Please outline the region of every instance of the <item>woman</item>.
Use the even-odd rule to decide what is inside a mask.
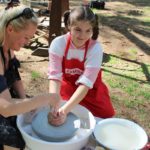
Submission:
[[[53,106],[57,103],[59,98],[57,94],[49,94],[41,95],[31,98],[26,98],[25,92],[23,86],[19,73],[18,68],[20,66],[19,62],[15,56],[14,51],[19,51],[21,47],[28,43],[30,38],[32,38],[35,32],[36,32],[38,20],[34,13],[31,9],[24,6],[17,6],[15,7],[7,8],[0,11],[0,21],[1,19],[0,28],[0,149],[9,150],[17,150],[24,149],[25,145],[24,141],[16,125],[16,115],[18,114],[27,112],[44,105],[53,105]]]
[[[79,7],[75,8],[69,12],[69,15],[65,14],[64,17],[65,23],[70,32],[65,35],[55,38],[52,42],[49,49],[49,68],[48,73],[50,81],[49,92],[57,93],[61,95],[62,99],[67,100],[67,103],[60,108],[59,107],[55,108],[52,114],[54,117],[53,124],[59,125],[65,121],[66,115],[70,112],[73,107],[79,103],[87,108],[92,112],[94,116],[102,118],[108,118],[114,116],[114,110],[110,99],[108,90],[106,86],[102,80],[102,71],[101,66],[103,53],[99,42],[96,40],[98,36],[99,31],[98,26],[98,19],[96,15],[92,11],[89,7],[83,7]]]

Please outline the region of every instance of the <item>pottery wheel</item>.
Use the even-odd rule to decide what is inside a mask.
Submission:
[[[74,136],[75,132],[80,128],[80,119],[74,114],[70,112],[67,116],[67,118],[64,124],[60,126],[54,126],[49,124],[47,116],[50,110],[44,109],[36,115],[33,119],[32,124],[32,128],[35,133],[36,134],[42,139],[51,142],[59,142],[64,141]]]

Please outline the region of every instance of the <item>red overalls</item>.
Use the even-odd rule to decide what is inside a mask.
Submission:
[[[106,86],[102,81],[102,76],[101,78],[102,71],[100,71],[94,85],[92,89],[89,90],[86,96],[80,103],[80,104],[84,106],[91,111],[94,116],[102,118],[108,118],[113,116],[114,114],[114,110],[110,100],[109,94],[108,90]],[[67,43],[65,51],[65,55],[64,55],[62,68],[63,72],[63,78],[61,88],[61,95],[64,100],[69,100],[70,98],[78,87],[80,85],[76,85],[75,83],[84,70],[84,64],[88,48],[88,45],[89,41],[86,42],[85,46],[85,50],[84,59],[82,62],[77,59],[73,59],[69,60],[66,59],[68,52],[71,40],[71,36],[69,36],[67,40]],[[66,72],[66,69],[75,69],[77,68],[81,70],[76,74],[74,74]]]

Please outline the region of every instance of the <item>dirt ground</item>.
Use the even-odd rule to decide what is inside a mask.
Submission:
[[[136,19],[124,18],[121,19],[121,14],[125,14],[126,12],[127,16],[129,13],[137,15],[143,12],[141,7],[136,5],[132,5],[128,3],[118,2],[109,2],[105,4],[107,5],[105,10],[96,10],[96,13],[100,14],[107,14],[106,18],[103,15],[100,19],[100,35],[98,39],[101,43],[105,53],[109,54],[114,55],[136,61],[146,63],[150,63],[150,41],[149,37],[150,33],[147,28],[144,29],[139,23]],[[40,94],[38,93],[48,92],[48,82],[47,75],[48,61],[48,57],[44,57],[34,56],[32,55],[33,51],[34,50],[23,48],[16,54],[21,63],[21,67],[20,71],[22,79],[24,83],[25,89],[28,95],[31,95],[29,96]],[[39,77],[33,77],[33,76],[34,71],[39,73]],[[132,49],[136,50],[136,53],[134,53],[134,58],[132,53],[129,51]],[[115,13],[115,18],[114,16]],[[117,95],[120,96],[122,95]]]
[[[146,36],[135,31],[138,27],[138,25],[134,24],[134,27],[132,20],[126,21],[119,20],[117,17],[106,21],[102,18],[100,21],[100,35],[98,39],[101,43],[104,50],[104,53],[114,55],[121,57],[126,58],[140,62],[149,63],[150,63],[150,43],[149,36]],[[24,81],[26,90],[29,95],[34,95],[40,92],[47,92],[48,90],[47,70],[48,64],[48,57],[40,57],[31,55],[33,52],[33,50],[23,48],[19,53],[15,53],[22,63],[22,66],[20,70],[22,78]],[[127,3],[117,2],[110,2],[106,4],[106,9],[104,10],[97,11],[97,13],[108,14],[113,14],[117,13],[116,11],[116,7],[119,8],[127,8],[125,9],[121,9],[122,13],[124,12],[128,12],[132,10],[140,10],[137,6],[131,5]],[[35,71],[40,72],[40,78],[36,78],[33,80],[31,75],[32,71]],[[130,49],[136,49],[136,54],[134,54],[134,58],[130,52]],[[145,32],[146,35],[150,32]]]
[[[98,39],[102,45],[104,52],[105,53],[115,55],[121,57],[126,58],[140,62],[146,63],[150,63],[150,41],[149,37],[150,33],[146,28],[145,31],[138,22],[133,19],[132,18],[127,20],[125,19],[120,19],[118,16],[122,13],[127,14],[132,13],[136,15],[138,15],[135,13],[142,13],[142,8],[127,3],[119,2],[107,2],[106,5],[106,9],[104,10],[99,10],[95,12],[98,14],[103,14],[103,15],[107,14],[107,21],[104,17],[100,17],[100,34]],[[34,51],[30,50],[27,50],[23,49],[17,54],[20,59],[23,63],[21,64],[25,67],[28,64],[32,65],[28,68],[35,70],[37,68],[35,64],[38,66],[42,65],[42,67],[38,67],[38,71],[39,71],[43,74],[45,74],[46,68],[45,70],[45,66],[47,66],[47,62],[48,58],[42,57],[37,57],[30,54]],[[133,55],[129,51],[133,49],[137,50],[136,51],[133,58]],[[108,17],[115,14],[117,14],[116,17]],[[29,63],[29,62],[33,62],[34,63]],[[117,9],[120,8],[120,10]]]
[[[103,16],[100,20],[101,27],[100,25],[100,42],[101,42],[104,49],[104,52],[116,55],[122,57],[132,59],[130,52],[131,49],[136,49],[137,51],[136,55],[134,59],[140,62],[150,63],[150,41],[149,37],[150,33],[148,29],[144,28],[136,18],[137,15],[138,17],[143,15],[142,6],[132,5],[128,3],[118,2],[109,2],[107,3],[106,4],[106,10],[100,11],[96,13],[105,15],[106,13],[106,18],[104,17]]]

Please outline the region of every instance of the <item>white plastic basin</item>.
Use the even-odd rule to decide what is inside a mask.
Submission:
[[[97,123],[94,130],[94,135],[99,144],[105,147],[106,148],[116,150],[139,150],[143,148],[146,144],[148,140],[148,137],[144,129],[137,124],[133,122],[126,119],[115,118],[111,118],[109,119],[105,119]]]
[[[90,136],[94,130],[96,121],[95,121],[94,117],[91,112],[84,107],[80,105],[78,105],[71,111],[80,118],[81,124],[81,128],[76,132],[75,136],[68,140],[64,142],[50,142],[44,141],[35,135],[31,127],[31,124],[26,124],[24,121],[24,115],[22,114],[17,116],[17,125],[25,141],[28,148],[32,150],[79,150],[87,144]],[[64,103],[63,101],[62,103]]]

